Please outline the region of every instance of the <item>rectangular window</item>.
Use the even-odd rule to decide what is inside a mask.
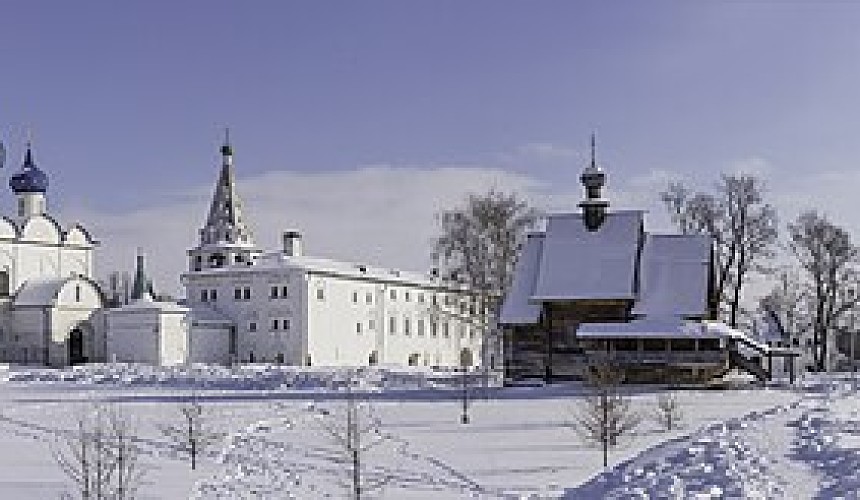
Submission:
[[[424,336],[424,321],[423,319],[419,319],[418,321],[417,319],[417,335],[420,336]]]
[[[438,301],[437,296],[438,295],[434,294],[433,293],[431,301],[434,306],[438,305]]]
[[[392,300],[396,300],[396,295],[397,297],[396,291],[395,289],[391,289],[390,292],[390,299]]]
[[[459,329],[460,338],[466,338],[466,332],[467,328],[465,325],[461,325],[460,324]]]
[[[254,332],[257,330],[257,326],[256,322],[250,322],[249,325],[249,331]]]
[[[217,301],[217,291],[216,289],[212,289],[209,293],[209,300],[215,302],[213,301]]]
[[[438,324],[435,322],[431,322],[430,325],[431,336],[433,337],[437,337],[438,333]]]
[[[251,298],[251,290],[249,287],[245,287],[243,291],[243,296],[244,300],[250,300]]]
[[[241,300],[242,298],[242,291],[240,288],[236,288],[235,290],[234,288],[234,299],[237,300]]]
[[[424,303],[424,295],[423,293],[419,293],[417,297],[417,301],[420,303]]]
[[[409,291],[405,292],[405,300],[406,302],[410,302],[411,298],[411,295]]]
[[[409,318],[404,318],[404,334],[408,336],[411,335],[410,320]]]
[[[317,289],[317,299],[320,300],[324,300],[324,291],[322,288],[318,288],[320,289]]]
[[[396,318],[392,316],[389,321],[389,331],[392,336],[396,333]]]
[[[450,333],[449,330],[449,325],[447,322],[443,322],[442,325],[442,333],[443,337],[448,338]]]
[[[270,294],[270,298],[274,299],[278,298],[278,294],[279,290],[278,286],[272,286],[271,289]]]
[[[352,295],[352,302],[354,303],[358,303],[358,292],[353,292]]]
[[[283,319],[282,322],[282,326],[283,330],[287,331],[290,330],[291,326],[291,323],[289,319]]]
[[[281,298],[285,298],[285,299],[289,297],[288,291],[288,287],[285,285],[281,287]]]
[[[271,328],[269,328],[273,331],[277,331],[279,328],[279,320],[277,319],[273,319],[271,323]]]
[[[362,332],[362,324],[361,322],[357,322],[356,325],[356,332],[357,334],[361,334]]]
[[[205,290],[201,290],[201,295],[200,293],[201,301],[202,302],[207,302],[208,298],[208,290],[204,289]]]
[[[372,304],[373,302],[373,295],[371,292],[367,292],[366,295],[366,303],[368,304]]]
[[[372,330],[371,331],[375,330],[375,321],[372,319],[371,318],[368,322],[368,330]]]

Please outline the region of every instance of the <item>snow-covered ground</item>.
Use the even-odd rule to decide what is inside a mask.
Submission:
[[[488,389],[474,390],[469,424],[461,424],[460,379],[453,373],[381,368],[361,372],[359,422],[374,429],[362,435],[363,444],[378,442],[361,455],[363,480],[374,487],[363,498],[419,499],[470,498],[860,498],[860,406],[850,380],[810,380],[798,388],[756,388],[732,390],[688,390],[676,392],[684,411],[683,428],[667,433],[647,417],[635,432],[610,452],[610,468],[603,472],[601,451],[585,442],[569,426],[582,390],[576,387],[499,388],[490,380]],[[342,448],[327,430],[345,424],[345,372],[257,366],[237,370],[209,367],[167,370],[139,366],[103,365],[67,370],[8,369],[0,373],[0,498],[31,499],[58,498],[64,492],[75,493],[53,458],[60,433],[73,428],[77,417],[92,410],[95,404],[113,405],[132,418],[146,471],[138,497],[151,499],[196,498],[347,498],[350,469]],[[179,423],[179,405],[193,397],[204,403],[211,424],[226,433],[224,439],[206,455],[197,471],[191,471],[186,457],[163,436],[162,426]],[[655,408],[657,389],[631,388],[634,407],[645,415]]]

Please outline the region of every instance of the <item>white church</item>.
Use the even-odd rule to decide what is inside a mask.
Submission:
[[[105,358],[104,300],[97,284],[93,279],[93,251],[97,244],[83,226],[74,224],[64,228],[48,213],[46,195],[49,183],[46,173],[37,167],[30,144],[28,143],[21,170],[10,177],[10,186],[17,199],[17,213],[14,217],[0,216],[0,361],[54,366],[72,364]]]
[[[180,278],[187,298],[179,303],[154,301],[148,288],[143,256],[138,256],[131,304],[106,312],[106,360],[167,365],[190,363],[280,363],[293,365],[356,366],[382,364],[422,366],[447,366],[495,364],[499,355],[483,347],[486,332],[475,325],[475,306],[463,285],[428,274],[412,273],[303,255],[301,235],[295,231],[283,232],[283,248],[264,252],[255,243],[244,216],[242,203],[236,191],[232,146],[227,139],[221,149],[220,173],[206,221],[199,233],[199,243],[188,251],[188,269]],[[92,352],[93,359],[100,358],[97,350]]]

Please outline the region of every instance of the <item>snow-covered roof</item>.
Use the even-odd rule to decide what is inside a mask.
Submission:
[[[155,311],[169,313],[179,313],[188,312],[188,308],[176,302],[170,301],[156,301],[147,293],[144,298],[136,300],[113,310],[111,312]]]
[[[684,320],[674,317],[664,317],[660,318],[647,318],[624,323],[585,323],[580,325],[576,333],[578,338],[708,338],[722,338],[725,333],[721,330],[709,328],[709,324],[705,323]]]
[[[280,252],[273,252],[264,254],[257,258],[254,266],[236,266],[217,269],[209,269],[205,271],[214,273],[223,272],[257,272],[281,269],[300,269],[308,272],[346,277],[357,279],[367,279],[414,286],[464,290],[466,286],[456,282],[425,274],[380,267],[319,257],[303,256],[290,256]]]
[[[91,286],[100,294],[98,286],[91,280],[85,277],[77,276],[69,276],[62,278],[30,279],[23,283],[14,296],[13,303],[14,306],[51,306],[55,304],[58,297],[64,286],[71,281],[79,281],[87,283]]]
[[[588,231],[580,213],[561,214],[548,216],[546,232],[536,285],[532,296],[533,300],[617,299],[634,299],[634,284],[637,254],[644,213],[640,211],[620,211],[608,213],[598,231]]]
[[[534,289],[543,248],[544,235],[540,233],[533,233],[528,235],[521,254],[518,260],[514,277],[501,309],[499,321],[502,324],[532,324],[537,323],[541,309],[541,304],[529,300]]]
[[[707,312],[707,294],[710,246],[708,237],[703,235],[650,235],[646,237],[641,257],[640,278],[640,299],[635,303],[633,314],[652,316],[704,316]]]

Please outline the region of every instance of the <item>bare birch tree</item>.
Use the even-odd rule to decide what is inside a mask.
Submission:
[[[683,234],[705,234],[713,239],[713,265],[714,285],[711,298],[711,307],[726,318],[730,325],[737,326],[741,307],[742,290],[752,273],[766,271],[764,264],[773,256],[778,235],[778,222],[775,208],[763,200],[764,187],[761,179],[750,175],[723,175],[716,186],[714,193],[695,193],[681,183],[671,183],[660,196],[673,220]]]
[[[840,319],[857,306],[860,296],[857,292],[860,284],[860,269],[858,269],[858,248],[852,243],[850,235],[845,229],[834,224],[825,216],[814,211],[808,211],[799,215],[795,221],[788,225],[790,237],[790,247],[804,272],[809,290],[811,325],[815,350],[815,364],[818,371],[825,371],[828,357],[828,338]]]
[[[350,499],[359,500],[366,494],[382,487],[389,479],[383,478],[370,479],[364,475],[364,464],[366,452],[390,438],[381,431],[381,420],[370,412],[369,406],[361,404],[352,388],[355,378],[353,373],[348,379],[346,387],[347,391],[343,413],[329,412],[319,415],[319,421],[322,428],[333,441],[340,451],[338,462],[346,464],[349,472],[349,479],[343,483],[350,491]]]
[[[433,313],[444,320],[452,319],[479,331],[483,341],[482,361],[485,384],[488,378],[489,361],[499,350],[499,337],[495,331],[495,322],[503,299],[512,281],[514,270],[527,230],[533,226],[537,213],[519,196],[492,189],[484,194],[469,194],[464,205],[443,211],[436,216],[441,231],[435,242],[432,258],[442,276],[466,285],[473,296],[470,304],[447,307],[440,303],[430,307]]]
[[[622,372],[608,363],[602,363],[593,367],[587,375],[588,392],[583,398],[578,407],[571,425],[583,439],[601,445],[603,453],[603,466],[607,468],[609,449],[618,445],[621,437],[631,432],[639,425],[641,418],[631,407],[630,398],[619,389],[625,377]]]
[[[207,452],[206,451],[225,437],[225,433],[216,431],[212,426],[207,412],[194,393],[191,400],[181,404],[178,409],[182,420],[182,424],[163,426],[161,431],[177,448],[187,453],[189,457],[191,469],[195,471],[199,457]]]
[[[82,414],[77,418],[75,427],[58,438],[53,450],[53,454],[60,468],[74,483],[81,499],[88,500],[123,500],[133,498],[139,486],[145,471],[139,463],[140,449],[135,442],[134,430],[126,416],[122,414],[118,408],[94,405],[87,414]]]

